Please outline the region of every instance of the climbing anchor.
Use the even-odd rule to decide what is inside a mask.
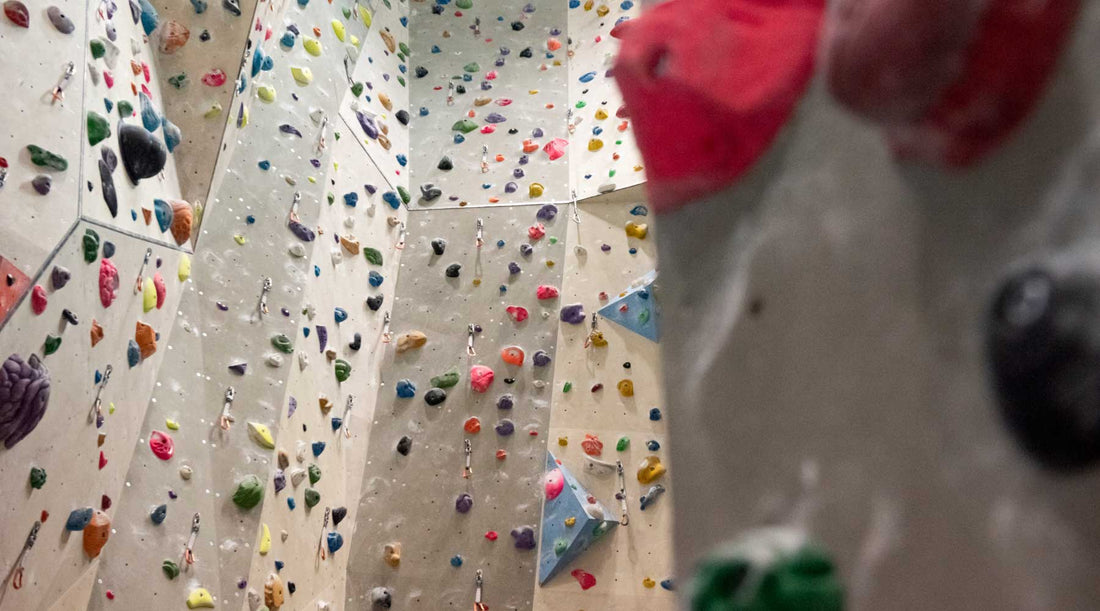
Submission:
[[[103,423],[102,402],[101,396],[108,383],[114,368],[109,363],[105,368],[104,373],[97,390],[96,396],[89,414],[88,421],[90,423],[94,421],[97,428],[101,427]]]
[[[266,277],[263,282],[261,294],[258,303],[258,311],[261,317],[269,313],[267,302],[268,293],[269,293],[272,287],[272,280],[270,277]]]
[[[24,566],[27,556],[35,543],[41,526],[41,522],[36,520],[33,525],[25,541],[23,548],[17,557],[10,573],[7,579],[10,579],[13,589],[17,590],[22,588],[23,584]],[[4,588],[0,591],[0,602],[1,604],[8,589]]]
[[[481,248],[484,244],[484,239],[483,235],[484,229],[484,220],[480,217],[476,219],[476,233],[475,244],[477,248]]]
[[[625,471],[621,461],[616,461],[618,478],[619,490],[615,495],[616,499],[620,501],[621,505],[621,514],[620,525],[627,526],[629,522],[628,508],[627,504]]]
[[[475,592],[473,608],[474,611],[488,611],[489,606],[482,602],[483,586],[483,572],[479,568],[476,572],[475,583],[476,588]]]
[[[144,281],[144,273],[152,255],[152,249],[147,247],[141,267],[137,276],[134,288],[134,294],[142,293]]]
[[[397,241],[395,245],[395,249],[400,250],[404,250],[406,243],[406,234],[407,232],[405,223],[403,221],[399,223],[398,236]]]
[[[382,339],[383,343],[391,343],[393,335],[390,329],[391,319],[390,312],[385,312],[383,320],[382,335]]]
[[[197,511],[193,517],[190,534],[189,538],[185,546],[183,556],[185,563],[185,569],[194,563],[195,561],[193,550],[199,531],[200,519],[200,515]]]
[[[476,325],[472,324],[468,324],[468,330],[467,349],[466,351],[468,356],[476,356],[476,352],[474,346],[475,337],[476,333]]]
[[[350,417],[354,402],[355,399],[353,395],[348,395],[342,421],[342,427],[345,438],[349,439],[351,438],[350,427]]]
[[[326,553],[324,545],[325,536],[329,523],[331,515],[331,508],[326,506],[325,510],[321,532],[319,539],[317,551],[317,555],[321,561],[326,560]]]
[[[471,460],[472,458],[472,444],[470,439],[464,439],[464,444],[465,464],[462,477],[465,479],[469,479],[472,474]]]
[[[65,70],[58,83],[53,89],[51,93],[51,105],[60,100],[60,101],[64,102],[64,88],[71,79],[75,71],[75,63],[71,61],[65,65]]]
[[[481,170],[481,173],[489,173],[488,154],[488,148],[485,144],[482,147],[482,157],[480,166]]]
[[[233,386],[228,386],[224,394],[225,402],[221,414],[219,417],[219,427],[224,431],[229,431],[233,422],[235,422],[235,418],[231,415],[230,410],[235,397],[235,390]]]

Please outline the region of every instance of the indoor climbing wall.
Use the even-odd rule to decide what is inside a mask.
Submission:
[[[616,2],[569,0],[568,27],[570,41],[569,76],[569,116],[571,183],[576,196],[581,199],[639,184],[645,181],[641,155],[634,142],[632,124],[612,73],[619,42],[611,34],[614,27],[625,21],[640,16],[640,7],[631,0]]]
[[[202,0],[182,1],[157,0],[152,3],[159,16],[159,25],[152,37],[156,64],[164,103],[164,113],[182,132],[182,142],[176,157],[182,197],[191,203],[206,202],[219,153],[232,154],[232,148],[222,148],[225,124],[231,120],[238,73],[244,60],[251,60],[252,44],[260,44],[268,34],[262,29],[253,33],[253,14],[262,24],[271,24],[276,18],[272,11],[284,9],[288,0]],[[227,144],[235,144],[235,139],[228,139]]]
[[[383,390],[375,411],[348,572],[348,606],[364,606],[385,587],[399,608],[424,609],[469,605],[474,596],[476,571],[483,570],[485,601],[493,607],[530,608],[537,564],[536,545],[555,354],[566,220],[552,208],[527,206],[410,212],[408,244],[404,252],[393,310],[393,338],[382,366]],[[470,472],[464,476],[466,439],[470,441]],[[483,246],[477,247],[478,218],[482,224]]]
[[[358,139],[371,161],[381,170],[383,180],[374,185],[396,193],[399,186],[406,195],[409,184],[408,170],[410,110],[407,78],[409,6],[402,4],[392,4],[389,10],[376,10],[373,14],[371,29],[365,38],[354,73],[350,77],[350,95],[345,96],[339,112],[347,137]]]
[[[410,22],[411,70],[411,181],[414,207],[566,200],[570,197],[566,116],[568,100],[566,9],[565,2],[463,2],[414,5]]]
[[[248,583],[260,540],[262,501],[273,492],[277,462],[274,447],[292,403],[285,384],[291,368],[315,368],[332,377],[347,364],[314,351],[301,328],[332,320],[335,312],[302,311],[308,282],[334,272],[332,248],[345,248],[334,240],[352,233],[342,218],[321,220],[320,209],[335,206],[363,215],[373,207],[380,218],[385,205],[363,191],[359,202],[341,196],[341,203],[325,178],[334,166],[335,114],[347,86],[344,45],[363,38],[367,30],[362,16],[325,2],[289,5],[282,20],[260,25],[277,33],[280,47],[289,39],[291,49],[261,48],[254,56],[264,79],[249,79],[248,119],[237,132],[237,146],[210,206],[195,259],[195,284],[180,306],[176,333],[144,420],[117,519],[129,526],[115,535],[115,552],[100,568],[89,608],[109,608],[112,598],[135,608],[153,607],[160,601],[244,605],[249,595],[263,597],[264,583]],[[328,441],[340,455],[330,426],[309,430],[307,447],[288,446],[289,457],[318,461]],[[347,343],[330,321],[334,346]],[[309,496],[298,496],[298,511],[308,513]],[[293,588],[289,580],[278,588],[289,597]],[[321,243],[321,260],[310,259]],[[272,562],[262,574],[275,573]],[[234,389],[227,408],[227,388]],[[188,563],[188,546],[195,561]]]
[[[405,208],[393,210],[380,201],[380,194],[369,196],[362,192],[363,181],[380,184],[384,178],[353,138],[341,138],[334,145],[330,190],[337,194],[336,204],[322,206],[317,224],[330,236],[313,249],[312,264],[323,270],[319,276],[307,275],[302,310],[308,312],[299,321],[295,339],[297,350],[309,357],[308,367],[290,366],[283,409],[278,416],[277,456],[286,456],[285,466],[276,460],[271,484],[265,491],[259,535],[248,580],[258,592],[273,572],[297,589],[286,606],[293,609],[343,609],[344,581],[366,455],[368,435],[380,384],[380,364],[386,352],[381,334],[392,305],[401,250],[397,249],[404,230]],[[358,191],[364,198],[349,206],[342,194]],[[346,379],[336,369],[343,362],[349,367]],[[313,452],[316,441],[326,444],[319,456]],[[311,508],[311,490],[317,493],[317,504]]]
[[[629,524],[616,527],[586,550],[571,545],[564,553],[550,547],[545,537],[539,555],[549,566],[564,565],[535,592],[534,609],[550,611],[570,609],[674,609],[672,583],[670,475],[664,475],[642,484],[638,475],[642,463],[654,456],[667,469],[667,435],[658,346],[656,296],[643,297],[642,291],[652,291],[652,276],[657,264],[652,218],[642,203],[580,203],[576,222],[569,222],[561,302],[566,312],[559,327],[549,435],[551,452],[579,483],[608,510],[607,518],[619,520],[623,509],[616,495],[620,489],[615,462],[623,464]],[[554,520],[584,518],[576,513],[552,515],[549,502],[543,516],[543,531],[560,530],[562,538],[552,537],[554,545],[568,540],[578,525],[562,529]],[[629,222],[634,236],[623,231]],[[590,324],[594,314],[597,321],[595,331]]]

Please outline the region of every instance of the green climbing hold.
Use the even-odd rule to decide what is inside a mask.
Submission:
[[[399,42],[398,45],[400,52],[407,57],[411,55],[411,51],[407,44],[403,42]]]
[[[62,338],[51,334],[48,334],[44,343],[44,354],[48,356],[56,352],[62,343]]]
[[[335,201],[335,196],[333,193],[329,192],[326,197],[328,205],[332,205]]]
[[[316,484],[320,480],[321,476],[321,469],[315,464],[310,464],[308,468],[308,475],[311,485]]]
[[[105,55],[106,49],[104,42],[100,39],[97,38],[90,41],[90,50],[93,58],[97,59],[101,58]]]
[[[399,75],[398,77],[397,75],[397,80],[402,87],[406,86],[406,82],[404,78],[404,77]]]
[[[41,489],[47,481],[47,474],[44,469],[37,467],[32,467],[30,471],[30,484],[33,489]]]
[[[476,62],[470,62],[463,67],[463,70],[468,73],[475,73],[480,71],[480,65]]]
[[[572,382],[566,381],[563,385],[563,393],[567,393],[571,391],[572,387]]]
[[[586,107],[587,103],[582,100],[577,102],[575,106],[577,109],[581,109],[585,107]]]
[[[187,83],[187,78],[186,73],[180,73],[180,74],[169,77],[168,81],[170,85],[177,89],[182,89]]]
[[[403,203],[407,205],[411,200],[411,196],[409,192],[405,187],[401,186],[397,186],[396,189]]]
[[[85,233],[82,239],[82,243],[84,259],[86,263],[92,263],[97,259],[100,242],[100,238],[96,232],[90,229],[86,229]]]
[[[164,560],[162,564],[162,569],[168,579],[173,580],[180,574],[180,570],[178,566],[174,561],[170,560]]]
[[[130,102],[125,100],[118,101],[117,107],[119,114],[120,118],[129,118],[133,113],[133,107]]]
[[[111,131],[107,119],[93,111],[88,111],[86,120],[88,140],[90,146],[94,146],[111,135]]]
[[[255,475],[247,475],[238,485],[236,490],[233,495],[233,502],[239,507],[246,510],[251,509],[258,505],[263,498],[264,488],[259,478]]]
[[[620,452],[626,451],[629,447],[630,442],[629,437],[623,436],[618,439],[616,446],[616,450]]]
[[[451,129],[466,134],[471,132],[477,129],[477,124],[471,120],[467,119],[463,119],[454,123]]]
[[[293,345],[290,339],[284,334],[277,334],[270,339],[272,344],[277,350],[290,355],[293,351]]]
[[[447,388],[457,385],[459,381],[459,373],[455,370],[451,370],[441,375],[431,378],[430,383],[432,387]]]
[[[339,383],[340,382],[344,382],[350,377],[351,367],[349,363],[342,359],[336,359],[334,366],[335,375]]]
[[[556,556],[560,556],[566,552],[569,546],[569,540],[564,538],[557,538],[554,543],[554,551]]]
[[[352,84],[351,89],[353,96],[358,97],[362,94],[364,88],[364,84],[360,82],[356,82]]]
[[[312,488],[308,488],[305,490],[304,497],[305,503],[308,508],[312,508],[318,504],[320,500],[320,493]]]
[[[351,9],[347,7],[346,7],[342,9],[342,13],[345,19],[350,19],[352,12],[351,14]]]
[[[60,171],[65,171],[68,167],[67,159],[33,144],[26,147],[30,154],[32,163],[41,167],[48,167]]]
[[[473,4],[473,0],[456,0],[456,7],[460,9],[468,9],[472,8]]]
[[[365,257],[369,262],[375,265],[383,265],[383,257],[380,251],[371,247],[364,247],[363,250]]]

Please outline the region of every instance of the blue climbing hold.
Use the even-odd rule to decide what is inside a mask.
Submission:
[[[344,542],[342,535],[337,532],[329,532],[326,537],[327,546],[330,553],[334,553],[341,548]]]
[[[382,196],[384,202],[388,204],[392,208],[397,210],[400,206],[400,199],[397,193],[393,191],[385,191]]]
[[[582,75],[579,79],[580,83],[587,83],[593,81],[596,75],[598,73],[594,71],[590,71]]]
[[[334,310],[334,319],[337,324],[344,322],[348,318],[348,314],[346,310],[340,307],[336,307]]]
[[[345,205],[351,207],[355,207],[358,202],[358,194],[354,192],[347,192],[343,197]]]
[[[451,566],[456,568],[461,567],[463,563],[463,559],[461,555],[456,555],[451,558],[450,561]]]
[[[331,417],[331,426],[333,431],[338,430],[342,426],[343,422],[342,418],[338,417]]]
[[[383,282],[383,276],[379,273],[375,271],[370,271],[368,275],[368,282],[372,287],[376,287],[380,286]]]
[[[85,508],[76,509],[71,512],[67,519],[65,526],[66,530],[73,532],[81,531],[87,526],[91,519],[94,511],[90,506]]]
[[[646,446],[649,451],[654,452],[658,451],[661,447],[658,441],[654,440],[650,440],[646,442]]]
[[[154,210],[159,229],[162,233],[166,231],[170,228],[174,215],[172,207],[166,201],[159,199],[154,199]]]
[[[276,560],[274,564],[277,571],[281,571],[282,568],[284,568],[285,564],[284,562],[280,560]]]
[[[292,497],[288,497],[287,499],[287,503],[289,510],[293,511],[296,507],[296,502],[294,498]]]
[[[326,443],[322,441],[317,441],[312,443],[312,452],[315,457],[318,457],[324,450],[326,446]]]
[[[258,167],[262,170],[266,171],[270,169],[271,165],[270,161],[266,160],[261,160],[263,161],[258,162]]]
[[[154,524],[159,525],[165,520],[167,512],[167,508],[166,504],[162,504],[158,506],[151,512],[150,517]]]
[[[659,408],[652,408],[649,413],[649,419],[652,421],[660,421],[662,417],[661,412]]]
[[[128,363],[131,368],[137,365],[140,361],[141,356],[140,349],[137,343],[134,339],[130,339],[128,344],[127,353],[127,359]]]
[[[157,28],[159,21],[158,13],[148,0],[140,0],[140,7],[141,11],[140,18],[145,34],[150,35]]]
[[[407,159],[406,155],[402,154],[397,154],[396,157],[397,162],[403,167],[407,166]]]
[[[636,205],[630,210],[630,214],[636,216],[648,216],[648,210],[646,206],[642,205]]]
[[[319,277],[321,272],[320,267],[316,265],[313,266],[315,277]]]
[[[396,385],[396,393],[398,398],[412,398],[415,396],[416,388],[413,382],[408,379],[400,379]]]

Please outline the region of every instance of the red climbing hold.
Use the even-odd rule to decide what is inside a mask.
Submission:
[[[150,436],[149,445],[155,456],[162,460],[168,460],[174,455],[174,441],[166,434],[159,431],[153,431]]]
[[[100,470],[102,470],[106,465],[108,461],[103,452],[104,451],[101,451],[99,457],[99,461],[98,465]]]
[[[649,198],[657,212],[668,211],[732,184],[764,155],[793,111],[812,75],[818,30],[825,4],[824,0],[790,0],[782,2],[763,2],[756,0],[673,0],[656,5],[640,18],[621,22],[611,32],[623,42],[613,71],[635,124],[636,138],[645,160]]]
[[[45,311],[48,302],[45,290],[41,285],[35,285],[32,290],[31,297],[31,307],[34,314],[39,315]]]
[[[596,585],[596,578],[591,574],[579,569],[575,569],[570,573],[578,582],[583,590],[590,589]]]
[[[4,12],[8,19],[18,26],[25,28],[29,28],[29,12],[26,6],[18,0],[9,0],[4,3]]]

